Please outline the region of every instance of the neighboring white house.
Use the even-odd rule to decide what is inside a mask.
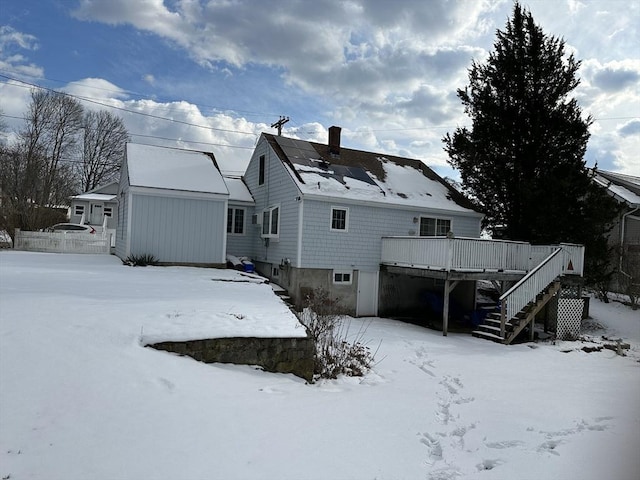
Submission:
[[[226,231],[229,191],[212,154],[186,150],[128,143],[122,167],[118,193],[118,225],[116,237],[116,255],[123,260],[131,256],[152,255],[162,264],[217,266],[226,265]]]
[[[117,204],[118,182],[114,181],[106,185],[95,188],[82,194],[71,197],[71,204],[69,218],[71,223],[80,223],[83,219],[85,224],[98,225],[103,225],[105,217],[107,220],[107,228],[115,230],[117,226]]]
[[[620,204],[622,211],[609,235],[609,244],[615,248],[614,258],[611,260],[617,273],[610,287],[615,291],[626,291],[629,287],[629,282],[633,283],[636,289],[640,289],[640,242],[640,177],[618,173],[599,170],[594,170],[594,182],[605,188],[607,192]]]

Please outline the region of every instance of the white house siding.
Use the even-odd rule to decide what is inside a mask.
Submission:
[[[129,253],[127,245],[129,236],[129,207],[130,201],[129,188],[129,184],[127,172],[126,159],[125,159],[122,166],[119,186],[118,209],[117,220],[115,253],[119,258],[124,259],[128,258]]]
[[[451,220],[453,233],[457,236],[480,237],[480,218],[475,217],[434,212],[398,209],[336,201],[321,201],[305,199],[304,204],[304,225],[302,243],[302,267],[307,268],[354,269],[370,271],[377,271],[380,263],[381,247],[381,237],[386,236],[396,236],[417,235],[420,224],[413,221],[421,216],[427,216]],[[348,208],[348,231],[343,232],[330,231],[331,206]]]
[[[133,194],[131,198],[130,241],[130,255],[152,254],[159,261],[163,263],[194,264],[224,264],[225,235],[220,232],[221,226],[226,226],[227,204],[226,200],[218,200],[174,197],[161,195]]]
[[[245,210],[245,214],[244,234],[233,234],[227,233],[227,241],[226,252],[231,255],[238,256],[247,256],[253,258],[255,246],[254,237],[256,233],[256,226],[251,224],[252,216],[255,212],[254,206],[249,206],[229,201],[228,208],[242,208]]]
[[[289,173],[265,140],[261,140],[255,150],[244,177],[246,183],[254,198],[255,204],[255,212],[261,221],[263,209],[276,205],[280,206],[279,218],[280,216],[279,239],[270,238],[267,246],[265,240],[261,238],[261,225],[249,225],[249,231],[254,238],[254,247],[253,251],[254,261],[278,265],[287,259],[293,262],[297,256],[298,222],[298,213],[301,201],[297,200],[300,194]],[[265,155],[265,181],[263,185],[258,185],[259,177],[259,159],[261,155]]]

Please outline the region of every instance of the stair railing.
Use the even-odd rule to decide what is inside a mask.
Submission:
[[[501,336],[505,339],[506,326],[506,322],[512,318],[528,304],[534,300],[539,293],[540,293],[557,278],[562,275],[564,264],[564,256],[560,254],[563,248],[558,248],[539,264],[500,297],[501,315]]]

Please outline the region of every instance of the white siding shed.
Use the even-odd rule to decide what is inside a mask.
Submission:
[[[229,192],[212,154],[194,151],[129,143],[122,169],[118,195],[119,199],[118,232],[116,240],[116,254],[122,259],[139,255],[153,255],[161,264],[207,265],[225,265],[227,208]]]

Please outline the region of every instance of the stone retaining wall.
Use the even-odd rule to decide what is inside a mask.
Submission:
[[[252,365],[259,365],[269,372],[284,373],[291,373],[308,381],[313,380],[315,348],[311,338],[273,338],[234,337],[224,338],[184,341],[171,341],[148,345],[153,348],[188,356],[205,363],[228,363]]]

